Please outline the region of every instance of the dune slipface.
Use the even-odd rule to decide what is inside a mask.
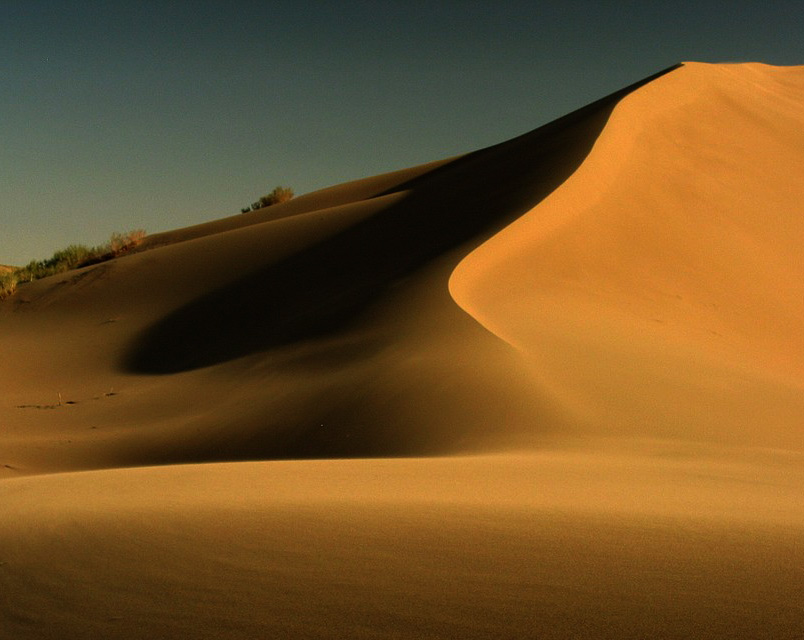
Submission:
[[[149,237],[137,254],[26,284],[0,306],[0,638],[409,638],[646,638],[799,638],[804,627],[804,502],[804,259],[804,68],[689,63],[658,74],[521,137],[474,153],[325,189],[260,211]]]

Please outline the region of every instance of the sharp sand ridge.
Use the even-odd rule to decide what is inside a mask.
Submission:
[[[148,237],[139,253],[20,286],[0,307],[0,638],[572,638],[801,638],[804,584],[804,372],[804,67],[686,63],[663,72],[511,141],[469,154],[324,189],[267,209]]]

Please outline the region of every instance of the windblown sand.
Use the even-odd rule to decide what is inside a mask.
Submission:
[[[804,67],[687,64],[661,73],[517,139],[471,154],[325,189],[270,208],[146,238],[142,252],[24,285],[0,307],[0,638],[802,638],[804,618]]]

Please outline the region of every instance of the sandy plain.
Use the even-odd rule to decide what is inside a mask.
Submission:
[[[148,237],[138,253],[21,286],[0,308],[0,638],[802,638],[804,608],[804,67],[684,63],[517,138],[473,153],[320,190],[270,208]]]

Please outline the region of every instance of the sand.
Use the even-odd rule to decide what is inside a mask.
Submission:
[[[804,263],[800,249],[804,234],[804,67],[686,64],[659,74],[521,137],[474,153],[336,186],[267,209],[148,237],[138,253],[25,285],[0,305],[0,621],[0,638],[571,638],[799,638],[804,627],[804,332]]]

